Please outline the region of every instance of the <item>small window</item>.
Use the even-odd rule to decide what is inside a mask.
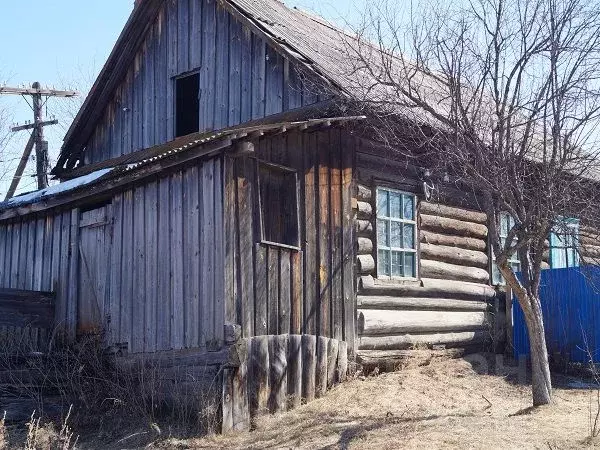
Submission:
[[[509,214],[504,212],[500,214],[499,222],[499,227],[500,247],[504,247],[506,240],[511,229],[514,227],[515,223],[514,218]],[[506,283],[500,272],[495,262],[495,257],[492,266],[492,282],[496,285],[502,285]],[[507,259],[509,264],[515,272],[520,272],[521,268],[520,260],[516,252]]]
[[[197,73],[176,79],[176,137],[184,136],[199,131],[199,74]]]
[[[551,268],[560,268],[575,267],[579,266],[579,255],[578,251],[579,231],[579,220],[574,218],[568,218],[562,220],[560,224],[556,226],[550,235],[550,262]]]
[[[260,239],[264,242],[299,247],[298,198],[298,182],[297,175],[294,169],[262,162],[258,163],[260,202]]]
[[[389,189],[377,188],[377,232],[378,258],[377,262],[378,276],[417,278],[416,245],[416,199],[414,195]]]

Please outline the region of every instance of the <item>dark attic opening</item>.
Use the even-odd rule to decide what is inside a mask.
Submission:
[[[176,137],[184,136],[199,131],[199,74],[196,73],[176,79]]]

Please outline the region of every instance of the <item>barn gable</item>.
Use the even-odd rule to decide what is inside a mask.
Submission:
[[[261,32],[259,27],[230,2],[217,2],[213,0],[149,0],[140,3],[135,9],[101,74],[67,135],[55,172],[60,173],[82,164],[95,163],[173,140],[177,135],[177,91],[188,75],[192,84],[197,83],[197,91],[189,90],[184,94],[198,96],[198,131],[216,130],[314,103],[319,100],[315,89],[302,81],[304,62],[292,62],[289,51],[277,44],[271,35]]]

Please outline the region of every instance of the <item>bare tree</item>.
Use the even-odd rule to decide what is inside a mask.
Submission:
[[[381,0],[368,8],[354,38],[344,38],[350,59],[347,76],[352,82],[352,96],[375,120],[374,130],[384,142],[437,170],[439,179],[451,177],[456,183],[477,193],[482,208],[489,216],[490,242],[498,269],[514,293],[525,314],[531,346],[533,405],[542,405],[551,402],[552,389],[539,292],[541,272],[549,234],[559,226],[567,233],[564,218],[577,217],[585,226],[598,227],[598,191],[596,182],[600,181],[597,129],[600,110],[600,4],[583,0],[465,0],[442,10],[429,7],[412,14],[410,22],[398,15],[393,1]],[[515,224],[503,238],[498,225],[501,214],[510,214]],[[405,145],[408,132],[420,142],[421,153],[415,155],[415,145]],[[519,255],[521,276],[510,262],[514,254]]]

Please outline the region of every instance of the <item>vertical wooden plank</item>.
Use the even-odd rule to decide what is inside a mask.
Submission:
[[[254,185],[254,170],[252,162],[248,158],[236,160],[237,196],[237,221],[239,229],[239,237],[238,246],[239,250],[238,269],[240,290],[238,311],[241,315],[243,335],[249,337],[258,334],[264,334],[264,332],[255,332],[255,296],[254,245],[255,239],[253,230],[254,206],[252,193]],[[257,277],[257,281],[261,278]]]
[[[29,242],[31,237],[29,231],[30,225],[34,226],[28,221],[23,221],[21,224],[21,234],[19,254],[19,270],[18,289],[27,289],[31,276],[32,270],[28,271],[28,266],[31,267],[33,263],[33,252],[34,242]]]
[[[266,45],[264,41],[254,33],[252,36],[252,87],[251,91],[252,97],[252,119],[264,117],[265,113],[265,79],[266,57]]]
[[[5,263],[6,253],[6,245],[8,237],[7,228],[7,224],[0,224],[0,267],[2,267],[2,273],[0,273],[0,287],[4,287],[4,274],[7,270],[7,267]]]
[[[61,228],[60,267],[58,278],[60,280],[59,289],[59,294],[56,299],[61,299],[57,305],[56,315],[57,319],[57,323],[64,332],[68,334],[67,315],[69,300],[68,293],[69,273],[70,269],[69,265],[71,249],[71,216],[70,212],[63,212],[61,219]]]
[[[128,344],[129,351],[132,349],[132,330],[134,291],[133,270],[133,265],[135,264],[134,247],[134,197],[133,190],[126,190],[123,195],[123,214],[122,237],[122,266],[121,279],[120,316],[119,324],[120,330],[120,342]],[[139,320],[139,317],[135,319]]]
[[[134,59],[134,71],[132,88],[133,86],[133,105],[132,114],[133,118],[132,131],[132,151],[140,150],[143,146],[143,137],[144,103],[145,103],[143,87],[144,83],[143,70],[142,72],[143,55],[142,50],[139,50]]]
[[[313,335],[302,335],[302,397],[307,402],[312,401],[315,397],[316,363],[316,344],[317,338]]]
[[[267,252],[267,248],[260,244],[256,244],[255,259],[255,334],[256,336],[268,334],[268,311],[267,307],[268,297],[268,290]]]
[[[190,44],[189,57],[189,61],[190,70],[195,70],[201,67],[202,59],[202,6],[203,2],[199,0],[190,0],[189,10],[190,20],[190,34],[189,38]]]
[[[344,341],[339,341],[339,348],[337,366],[337,378],[340,383],[346,381],[348,372],[348,344]]]
[[[167,42],[168,38],[166,12],[167,7],[164,4],[157,17],[155,27],[155,32],[156,42],[154,64],[155,91],[154,130],[154,139],[157,144],[165,143],[168,139],[167,126],[167,93],[170,80],[167,75],[168,67],[168,57],[167,52],[168,46]]]
[[[157,305],[158,297],[157,293],[158,267],[159,256],[158,249],[158,235],[160,231],[158,227],[158,185],[156,181],[151,181],[145,187],[145,203],[144,207],[145,211],[145,237],[146,255],[145,280],[146,284],[144,348],[146,352],[153,352],[157,351],[157,334],[158,330],[157,321]]]
[[[343,335],[342,339],[347,342],[352,356],[356,350],[355,326],[356,308],[356,302],[353,260],[354,262],[354,213],[352,207],[353,164],[355,151],[355,139],[346,132],[342,132],[341,158],[342,178],[342,233],[343,283],[342,287],[344,323]]]
[[[344,318],[343,303],[343,265],[344,261],[343,254],[343,225],[342,200],[341,141],[340,129],[330,129],[331,173],[330,202],[330,222],[331,228],[330,232],[331,248],[331,319],[332,327],[330,337],[340,340],[343,339]]]
[[[216,73],[216,101],[214,114],[215,118],[214,128],[219,129],[227,127],[229,118],[229,48],[229,28],[230,14],[218,3],[216,17],[217,21],[216,28],[217,37],[216,44],[216,63],[215,67]]]
[[[267,409],[269,396],[269,383],[270,373],[269,369],[270,365],[269,360],[269,340],[268,336],[258,336],[251,339],[250,349],[251,375],[249,379],[248,388],[250,407],[250,411],[251,417],[255,417],[263,412]]]
[[[269,336],[269,358],[270,368],[269,383],[270,387],[269,404],[269,409],[271,413],[284,412],[287,407],[287,362],[288,340],[286,335],[277,335],[273,336]]]
[[[171,339],[172,291],[171,286],[172,272],[171,249],[171,204],[170,177],[159,179],[158,234],[158,254],[157,305],[157,349],[162,351],[171,349]]]
[[[327,389],[328,371],[328,338],[324,336],[319,336],[317,339],[317,358],[316,365],[315,396],[319,398],[325,395]]]
[[[214,276],[214,286],[213,297],[215,305],[214,321],[213,349],[219,349],[223,346],[224,338],[225,308],[224,298],[225,296],[224,255],[225,251],[224,232],[224,203],[222,161],[220,157],[213,160],[214,167],[213,188],[214,195],[213,199],[214,223],[214,254],[215,268],[213,272]]]
[[[112,151],[111,153],[113,157],[117,157],[121,156],[123,151],[122,142],[123,139],[122,132],[123,115],[127,113],[123,109],[123,82],[121,82],[115,92],[115,96],[113,102],[113,113],[112,136]]]
[[[336,339],[328,339],[327,360],[327,388],[330,389],[337,383],[337,378],[336,380],[337,373],[336,369],[339,350],[339,341]]]
[[[266,80],[265,84],[266,88],[265,93],[265,116],[267,116],[281,112],[283,107],[283,57],[270,46],[266,46]]]
[[[292,283],[291,270],[290,251],[286,250],[281,250],[280,255],[280,265],[279,269],[280,277],[279,306],[279,334],[289,334],[291,326],[291,287]]]
[[[123,289],[122,288],[123,256],[123,194],[118,194],[113,197],[112,203],[113,225],[113,236],[110,257],[110,269],[111,273],[110,282],[109,299],[110,305],[108,310],[109,314],[107,337],[109,345],[120,343],[121,318],[120,315]]]
[[[167,15],[167,65],[166,70],[167,84],[166,88],[167,110],[167,119],[166,123],[167,129],[167,140],[173,139],[175,132],[175,84],[172,77],[176,76],[178,72],[177,61],[178,49],[178,40],[177,31],[178,25],[177,0],[168,0],[166,7]]]
[[[9,280],[9,287],[17,289],[19,288],[20,266],[20,253],[22,234],[22,222],[15,222],[13,225],[13,234],[11,254],[11,272]]]
[[[78,249],[79,243],[79,223],[80,211],[77,207],[71,211],[71,219],[70,224],[71,228],[70,235],[69,270],[68,299],[66,325],[69,339],[74,340],[76,332],[77,322],[78,289],[79,265],[79,253]]]
[[[303,371],[302,358],[302,336],[297,334],[290,334],[288,340],[288,399],[289,397],[288,409],[292,409],[301,405],[302,397],[302,375]]]
[[[280,276],[279,250],[274,247],[268,247],[267,250],[267,280],[268,285],[267,290],[267,303],[268,325],[267,334],[278,334],[279,322],[279,288]]]
[[[202,165],[202,198],[201,202],[202,212],[200,243],[202,261],[211,261],[212,264],[202,264],[200,288],[202,299],[202,323],[201,346],[205,345],[212,346],[212,342],[215,336],[215,325],[214,321],[215,309],[215,300],[214,296],[215,290],[215,280],[214,261],[215,253],[214,240],[215,236],[214,219],[214,187],[213,183],[214,173],[214,166],[211,160]]]
[[[131,352],[140,352],[144,350],[144,334],[146,327],[145,305],[146,301],[146,246],[145,201],[145,186],[141,186],[134,189],[134,207],[133,230],[134,252],[133,279],[132,325]]]
[[[318,132],[319,172],[318,178],[319,190],[318,198],[319,208],[318,224],[319,236],[319,277],[320,301],[319,334],[323,336],[330,336],[331,332],[331,262],[330,217],[330,150],[328,140],[328,136],[326,132]]]
[[[248,27],[244,25],[242,26],[241,39],[241,64],[240,69],[241,73],[241,77],[240,81],[241,85],[240,93],[241,97],[240,106],[240,123],[243,123],[252,119],[252,81],[253,77],[252,72],[252,37],[253,35]]]
[[[239,221],[236,215],[236,202],[237,180],[235,176],[235,159],[226,156],[224,162],[225,167],[224,186],[225,206],[224,204],[225,251],[224,260],[225,268],[224,272],[225,276],[225,321],[231,323],[242,325],[242,336],[247,337],[241,315],[241,305],[238,298],[237,281],[237,268],[238,262],[241,256],[238,252],[238,227]]]
[[[39,289],[45,291],[54,291],[52,284],[53,277],[52,276],[53,250],[54,243],[53,242],[55,238],[54,216],[50,215],[43,220],[44,232],[43,244],[44,248],[43,253],[44,257],[42,262]],[[2,262],[2,258],[0,255],[0,265]],[[0,281],[1,283],[1,276]]]
[[[133,83],[134,71],[133,66],[127,72],[124,84],[124,90],[122,124],[122,154],[130,154],[133,150],[133,128],[134,124],[133,119]]]
[[[183,203],[182,180],[182,172],[178,171],[171,176],[171,226],[170,230],[171,244],[171,265],[172,277],[171,281],[172,291],[171,297],[172,303],[171,312],[172,321],[171,324],[171,348],[176,349],[180,349],[184,347],[184,305],[183,282],[184,265],[183,252]]]
[[[239,124],[241,120],[241,105],[242,97],[241,90],[242,86],[241,77],[241,64],[242,60],[241,56],[242,36],[242,26],[240,22],[231,17],[230,22],[229,51],[229,97],[228,101],[229,105],[229,113],[228,126]]]
[[[178,27],[177,32],[178,47],[177,60],[178,73],[183,73],[190,70],[189,58],[190,36],[189,32],[190,30],[190,15],[189,2],[192,0],[178,0],[178,12],[177,23]]]
[[[47,237],[51,240],[51,236],[47,231],[46,222],[46,218],[40,218],[36,221],[35,234],[35,239],[34,264],[32,285],[32,289],[35,290],[41,291],[44,280],[44,271],[45,261],[51,257],[51,253],[48,258],[48,255],[47,251],[51,249],[51,241],[48,247],[45,242],[45,238]],[[51,222],[49,231],[51,231]]]
[[[200,295],[200,228],[199,178],[198,167],[194,165],[184,170],[183,174],[184,220],[183,252],[184,268],[184,309],[185,325],[184,334],[185,346],[189,348],[205,345],[200,341],[201,331],[200,320],[202,312],[200,306],[202,299]]]
[[[297,334],[302,333],[303,311],[303,252],[296,251],[291,253],[290,272],[291,270],[290,315],[290,333]]]
[[[302,106],[302,83],[299,77],[298,71],[294,63],[288,63],[288,87],[287,91],[288,97],[288,109],[294,109],[298,108]]]
[[[5,227],[6,230],[4,247],[4,258],[2,262],[3,264],[4,272],[0,276],[0,281],[3,287],[8,288],[10,287],[11,277],[12,251],[12,245],[14,230],[12,223],[8,223]]]
[[[316,184],[318,180],[317,171],[317,159],[316,138],[316,134],[309,134],[304,142],[304,154],[305,158],[304,165],[305,180],[304,205],[305,240],[304,263],[304,299],[303,329],[306,334],[315,334],[318,330],[317,326],[318,310],[318,297],[317,297],[319,282],[317,270],[318,253],[317,242],[317,194]]]
[[[157,95],[158,91],[162,91],[162,88],[158,89],[155,83],[155,66],[158,38],[155,32],[155,28],[151,26],[146,38],[146,43],[147,47],[143,65],[144,83],[143,81],[144,99],[144,109],[143,116],[144,120],[143,141],[144,149],[157,144],[155,140],[155,127],[156,119],[155,119]]]
[[[249,382],[248,377],[248,365],[246,361],[243,361],[234,373],[233,382],[233,429],[236,431],[242,431],[249,430],[250,426],[250,419],[247,387]]]
[[[215,85],[216,69],[215,65],[216,57],[216,5],[215,0],[206,0],[203,4],[203,12],[202,16],[203,24],[202,51],[202,67],[200,73],[200,93],[201,97],[200,106],[200,131],[205,131],[215,129]]]

